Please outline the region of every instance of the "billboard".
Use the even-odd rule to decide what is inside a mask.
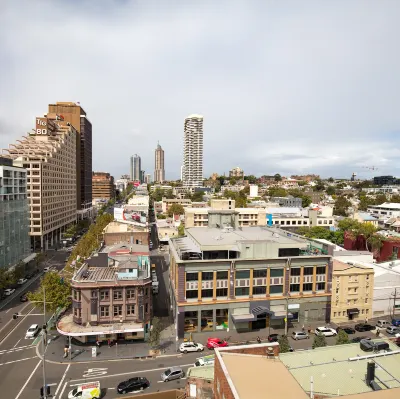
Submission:
[[[124,212],[124,208],[122,208],[114,207],[114,219],[117,220],[126,220]]]

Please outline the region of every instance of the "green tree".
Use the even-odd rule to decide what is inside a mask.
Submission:
[[[338,222],[338,228],[343,231],[358,231],[360,227],[360,222],[357,221],[357,220],[350,218],[344,218]]]
[[[346,197],[342,196],[338,196],[335,202],[334,207],[334,214],[340,216],[347,216],[348,212],[348,208],[351,207],[351,203],[350,202]]]
[[[203,200],[203,198],[205,194],[205,192],[201,191],[199,192],[194,192],[192,196],[191,195],[191,200],[194,202],[202,202]]]
[[[171,199],[175,198],[173,194],[173,190],[172,189],[168,189],[165,193],[165,198],[170,199]]]
[[[161,201],[164,195],[164,190],[162,190],[162,189],[158,187],[153,191],[152,196],[155,202],[156,201]]]
[[[332,186],[328,186],[326,190],[327,195],[334,195],[336,192],[335,188]]]
[[[328,345],[327,344],[325,336],[321,333],[320,333],[316,335],[315,334],[314,340],[312,346],[313,349],[320,347],[324,347]]]
[[[396,194],[394,195],[392,195],[390,199],[390,202],[393,203],[400,203],[400,195]]]
[[[153,317],[152,322],[152,324],[148,340],[149,345],[153,348],[157,348],[159,346],[160,342],[160,338],[162,329],[162,325],[161,320],[157,317]]]
[[[330,177],[328,180],[328,182],[333,183],[334,181],[333,177]]]
[[[257,178],[253,175],[247,175],[249,176],[244,176],[244,180],[246,180],[251,184],[255,184],[257,182]]]
[[[282,181],[282,178],[280,174],[278,173],[274,175],[274,180],[278,182],[278,181]]]
[[[279,345],[279,349],[280,353],[285,353],[290,351],[291,347],[289,343],[287,335],[282,335],[278,340]]]
[[[168,210],[168,216],[171,217],[174,215],[180,215],[184,214],[184,209],[182,205],[177,203],[175,203],[171,205]]]
[[[380,205],[386,202],[387,200],[387,198],[385,194],[378,194],[375,199],[374,204],[376,205]]]
[[[317,180],[316,183],[316,184],[313,188],[314,191],[323,191],[325,189],[325,185],[324,184],[321,180]]]
[[[55,312],[58,307],[64,308],[69,306],[71,302],[70,296],[71,294],[71,288],[68,282],[61,278],[61,276],[57,273],[50,272],[43,275],[41,281],[40,286],[37,291],[33,292],[29,292],[27,295],[29,300],[32,302],[37,302],[36,306],[43,310],[44,307],[43,304],[44,297],[43,292],[43,288],[45,288],[46,307],[46,311]]]
[[[158,214],[157,217],[157,219],[165,219],[168,217],[164,214]]]
[[[372,234],[367,240],[367,250],[369,244],[373,252],[378,251],[382,248],[384,239],[384,237],[378,234]]]
[[[336,345],[339,345],[346,344],[350,343],[350,341],[347,333],[342,329],[340,329],[337,336],[336,337]]]
[[[285,197],[289,194],[288,193],[284,188],[278,187],[270,187],[267,192],[268,192],[268,196],[273,197]]]
[[[178,235],[180,236],[184,236],[185,234],[185,232],[184,225],[181,223],[178,228]]]

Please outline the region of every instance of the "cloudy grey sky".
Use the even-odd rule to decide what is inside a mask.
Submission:
[[[180,173],[184,118],[191,113],[204,114],[204,175],[227,172],[234,166],[241,166],[247,174],[269,174],[318,173],[324,176],[349,176],[354,170],[361,177],[370,177],[374,174],[399,174],[400,142],[400,0],[335,0],[186,1],[70,0],[0,0],[0,148],[5,148],[33,127],[35,117],[46,112],[48,103],[59,101],[80,101],[93,125],[93,168],[97,171],[108,171],[117,177],[129,171],[129,155],[139,153],[146,173],[153,173],[154,151],[158,139],[165,150],[167,178],[178,178]],[[375,173],[361,167],[374,165],[379,168]]]

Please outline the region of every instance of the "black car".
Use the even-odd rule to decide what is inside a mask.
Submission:
[[[277,342],[279,339],[279,335],[277,334],[270,334],[268,337],[268,341],[271,342]]]
[[[340,330],[342,330],[348,334],[355,334],[356,330],[352,328],[347,326],[343,326],[345,327],[338,327],[337,330],[338,334]]]
[[[374,330],[375,328],[376,327],[369,324],[365,324],[361,323],[355,325],[355,330],[361,332]]]
[[[371,338],[370,337],[362,336],[358,336],[360,337],[356,337],[350,340],[351,343],[357,343],[361,341],[362,340],[371,340]]]
[[[27,296],[28,295],[24,294],[20,296],[20,301],[23,302],[27,302],[28,300]]]
[[[135,377],[128,380],[121,382],[117,387],[117,392],[121,394],[124,394],[128,392],[132,392],[144,390],[144,389],[149,387],[150,385],[149,381],[144,377]]]

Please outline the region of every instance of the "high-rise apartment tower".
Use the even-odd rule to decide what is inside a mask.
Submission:
[[[134,158],[132,155],[130,158],[130,180],[133,181],[134,179]]]
[[[184,141],[183,164],[182,178],[184,187],[201,187],[203,178],[203,116],[199,115],[190,115],[185,119],[184,126]]]
[[[142,174],[141,173],[141,158],[136,153],[133,160],[134,161],[133,176],[133,180],[141,181]]]
[[[155,160],[154,181],[162,184],[165,180],[164,157],[164,151],[158,142],[155,152]]]

